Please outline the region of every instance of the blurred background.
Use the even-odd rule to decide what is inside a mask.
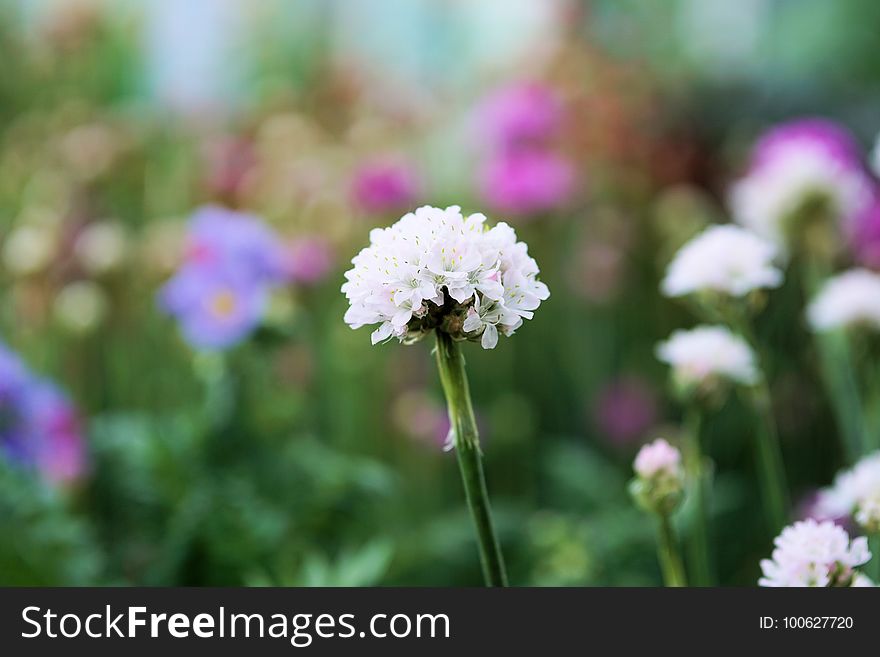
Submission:
[[[695,323],[683,307],[659,295],[658,282],[674,250],[709,222],[726,221],[725,189],[743,169],[754,137],[773,123],[808,114],[829,117],[849,127],[867,153],[880,126],[880,4],[867,0],[671,0],[667,2],[544,0],[150,0],[0,1],[0,525],[0,583],[48,585],[476,585],[480,567],[453,454],[441,450],[448,426],[429,344],[370,346],[369,332],[345,326],[341,275],[375,226],[386,226],[418,204],[457,205],[512,224],[539,264],[553,295],[526,326],[492,352],[465,346],[494,507],[513,583],[524,585],[654,585],[660,582],[651,520],[631,503],[626,488],[634,452],[648,439],[677,436],[681,415],[653,349],[672,329]],[[260,216],[289,256],[285,284],[274,287],[258,327],[222,351],[190,345],[156,296],[187,255],[187,218],[207,204]],[[791,487],[805,504],[844,462],[817,378],[797,286],[785,285],[760,318]],[[721,583],[752,586],[771,539],[763,528],[748,437],[751,418],[735,397],[706,421],[705,446],[716,464],[713,528]],[[16,451],[12,407],[22,369],[46,391],[29,402],[52,454],[34,457]],[[528,144],[500,144],[497,126],[523,124]]]

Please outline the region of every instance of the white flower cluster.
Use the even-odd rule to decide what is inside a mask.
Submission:
[[[853,467],[838,474],[832,486],[821,491],[813,514],[821,519],[837,519],[854,516],[857,522],[865,528],[880,531],[880,450],[863,458]]]
[[[880,329],[880,275],[867,269],[853,269],[830,278],[822,287],[807,309],[807,318],[813,330],[821,332],[845,328],[864,326],[876,330]]]
[[[784,529],[774,541],[775,548],[771,560],[761,560],[762,577],[758,585],[766,587],[848,587],[858,582],[861,587],[867,585],[853,569],[870,560],[871,556],[865,536],[851,540],[845,530],[830,521],[818,522],[812,519],[798,522]]]
[[[661,285],[662,292],[668,297],[678,297],[701,292],[715,292],[737,297],[741,297],[756,289],[778,287],[783,279],[783,273],[773,264],[778,252],[775,245],[743,228],[732,225],[717,225],[708,228],[683,246],[678,252],[670,264]]]
[[[734,383],[750,385],[758,381],[759,375],[753,351],[745,341],[723,326],[699,326],[690,330],[677,330],[666,341],[659,344],[657,348],[657,357],[672,367],[675,380],[684,386],[698,386],[716,379],[728,380]]]
[[[486,217],[481,214],[462,215],[458,205],[442,209],[424,206],[404,216],[391,227],[371,230],[370,245],[353,258],[353,268],[346,272],[342,289],[351,304],[344,319],[352,328],[380,324],[371,336],[373,344],[395,337],[403,341],[417,339],[433,329],[443,330],[460,339],[480,339],[483,347],[489,349],[496,347],[499,331],[509,337],[549,296],[548,287],[537,279],[539,269],[523,242],[518,242],[513,228],[503,221],[490,229],[485,225]]]
[[[660,474],[676,477],[682,476],[682,460],[680,451],[663,439],[658,439],[653,442],[643,446],[638,453],[633,463],[634,471],[638,476],[649,479]]]
[[[737,222],[764,237],[780,244],[785,242],[785,222],[811,195],[820,195],[826,199],[835,215],[846,217],[853,216],[869,202],[870,189],[861,173],[827,154],[824,149],[809,140],[795,139],[777,153],[771,161],[751,171],[731,187],[729,202],[732,213]]]

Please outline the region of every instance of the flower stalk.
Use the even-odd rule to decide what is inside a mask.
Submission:
[[[494,529],[483,468],[478,432],[466,374],[464,358],[458,345],[447,333],[437,330],[435,351],[440,378],[446,399],[452,435],[452,443],[455,449],[467,501],[475,528],[484,578],[487,586],[508,586],[507,577],[500,545]]]
[[[710,472],[700,446],[701,413],[692,403],[685,412],[684,460],[688,483],[694,502],[694,509],[688,542],[688,549],[692,583],[697,586],[712,586],[712,579],[709,552],[709,512]]]
[[[679,546],[671,521],[670,513],[658,514],[658,557],[661,567],[665,587],[686,587],[687,583]]]

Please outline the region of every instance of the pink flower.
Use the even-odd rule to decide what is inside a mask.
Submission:
[[[856,260],[861,264],[874,269],[880,269],[880,199],[875,195],[870,204],[855,218],[849,238],[850,248]]]
[[[602,435],[617,444],[628,444],[639,438],[655,423],[657,416],[657,406],[655,393],[643,380],[636,378],[628,377],[613,381],[604,387],[596,397],[593,410],[597,425]]]
[[[377,159],[363,163],[354,174],[351,184],[351,196],[355,204],[362,210],[368,213],[383,213],[403,209],[414,204],[421,193],[421,183],[412,166],[407,163],[390,159]]]
[[[538,82],[518,82],[502,88],[489,95],[481,104],[477,111],[476,129],[478,138],[485,141],[486,145],[492,149],[508,150],[528,145],[543,144],[557,136],[563,120],[563,106],[552,89]]]
[[[334,265],[334,255],[329,244],[320,237],[305,237],[292,241],[287,250],[287,261],[286,268],[289,279],[293,282],[303,284],[314,284],[320,281],[327,275]]]
[[[645,479],[649,479],[663,473],[672,476],[679,476],[681,472],[681,454],[678,449],[672,446],[663,439],[658,439],[651,443],[647,444],[642,447],[636,456],[633,467],[637,475]]]
[[[523,150],[495,155],[486,162],[479,174],[479,182],[482,198],[493,210],[513,214],[531,214],[554,209],[568,201],[573,190],[574,170],[569,160],[553,152],[540,150]]]

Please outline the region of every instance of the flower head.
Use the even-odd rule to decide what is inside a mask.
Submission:
[[[351,183],[351,198],[359,208],[368,213],[379,213],[392,212],[410,206],[417,198],[421,191],[421,184],[412,166],[404,162],[388,159],[378,159],[363,163],[355,173]]]
[[[852,585],[856,575],[854,569],[870,560],[871,556],[864,536],[851,540],[845,530],[829,521],[819,522],[810,519],[787,526],[774,541],[775,548],[770,559],[761,560],[763,576],[759,581],[759,586],[772,587],[847,587]]]
[[[249,335],[260,323],[263,317],[269,292],[288,278],[286,254],[276,235],[256,218],[220,208],[211,207],[198,210],[191,221],[187,240],[188,244],[183,265],[159,293],[159,306],[179,320],[185,338],[194,348],[221,349],[233,346]]]
[[[760,235],[784,245],[799,227],[790,223],[804,209],[818,203],[830,216],[848,223],[870,200],[870,182],[859,160],[859,153],[853,139],[845,129],[829,121],[818,119],[805,119],[781,125],[766,133],[754,147],[749,172],[732,187],[730,198],[733,215],[738,222]]]
[[[463,215],[457,205],[442,209],[424,206],[406,215],[389,228],[371,230],[370,245],[353,258],[353,268],[346,272],[342,289],[350,303],[344,319],[352,328],[380,324],[371,336],[373,344],[395,337],[401,340],[416,340],[436,328],[458,339],[480,339],[484,348],[494,348],[499,333],[509,337],[549,296],[549,289],[537,279],[538,265],[528,254],[526,244],[517,241],[515,231],[503,221],[489,230],[482,214]]]
[[[815,516],[824,519],[834,519],[854,516],[857,522],[867,529],[880,529],[880,450],[861,459],[855,466],[838,474],[835,479],[833,485],[821,491],[816,507]]]
[[[49,480],[55,482],[67,482],[76,479],[84,472],[86,465],[86,453],[75,410],[66,396],[52,383],[33,374],[16,355],[0,343],[0,455],[18,465],[36,468]]]
[[[636,477],[630,484],[631,493],[638,503],[646,510],[664,514],[670,513],[680,503],[684,485],[684,472],[682,466],[681,452],[663,439],[658,439],[651,443],[643,446],[638,453],[633,464]]]
[[[481,195],[485,202],[495,210],[518,215],[531,214],[553,209],[565,203],[570,197],[573,190],[574,170],[569,160],[551,151],[540,149],[528,149],[511,152],[504,152],[494,155],[485,162],[479,174]]]
[[[479,137],[485,140],[488,146],[494,149],[506,150],[536,143],[543,143],[557,134],[563,119],[563,106],[553,90],[548,86],[535,82],[517,82],[497,90],[485,98],[480,105],[477,112],[476,130]]]
[[[648,479],[663,474],[674,476],[680,476],[682,471],[680,451],[661,438],[643,446],[638,453],[634,462],[634,470],[638,476]]]
[[[735,225],[720,225],[710,227],[684,245],[675,256],[668,268],[661,285],[664,295],[675,297],[704,292],[713,292],[736,297],[741,297],[757,289],[777,287],[782,283],[783,274],[773,263],[777,253],[777,246]]]
[[[825,282],[817,295],[811,302],[807,310],[807,318],[813,330],[820,332],[848,328],[865,327],[875,330],[880,329],[880,274],[864,269],[854,269],[835,276]]]
[[[659,344],[657,348],[658,358],[672,367],[674,380],[685,389],[713,387],[715,383],[728,381],[735,384],[752,385],[758,381],[759,375],[753,351],[745,341],[722,326],[699,326],[693,329],[675,331],[668,340]]]

